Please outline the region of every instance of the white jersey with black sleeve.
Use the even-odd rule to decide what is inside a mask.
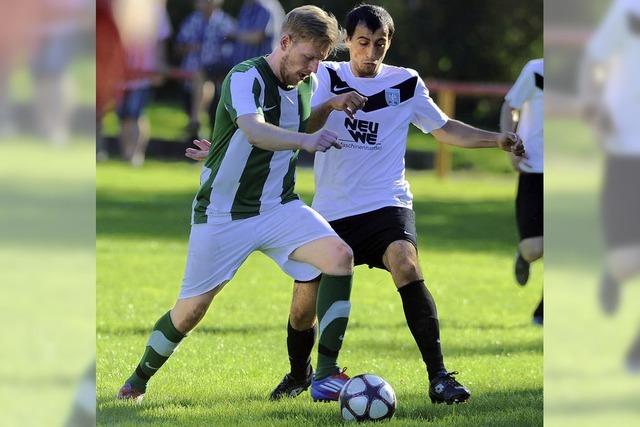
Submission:
[[[609,155],[640,157],[640,139],[638,135],[640,131],[640,65],[640,0],[616,0],[612,5],[604,20],[587,45],[586,53],[593,60],[604,65],[607,71],[604,83],[604,91],[602,101],[604,108],[609,112],[612,130],[604,142],[604,147]]]
[[[506,102],[514,109],[520,110],[520,118],[518,124],[517,131],[524,143],[526,155],[519,163],[520,171],[531,173],[543,173],[544,153],[544,134],[543,130],[544,112],[543,90],[544,82],[544,59],[536,59],[528,62],[525,66],[514,84],[505,97]]]
[[[412,196],[405,174],[404,160],[409,124],[413,124],[425,133],[441,128],[449,119],[431,99],[424,83],[415,70],[383,64],[378,75],[372,79],[353,76],[349,62],[322,62],[317,72],[318,88],[312,98],[312,109],[333,97],[353,90],[368,98],[365,106],[351,120],[343,111],[332,111],[324,127],[338,133],[342,150],[332,149],[324,153],[316,153],[314,167],[316,190],[312,207],[327,219],[331,221],[391,206],[412,208]]]

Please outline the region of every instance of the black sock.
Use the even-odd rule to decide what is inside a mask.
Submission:
[[[441,374],[446,372],[441,349],[439,331],[439,323],[435,303],[432,296],[426,287],[423,279],[409,283],[398,290],[402,299],[405,316],[410,330],[422,355],[427,368],[429,379],[431,380]]]
[[[298,379],[306,378],[311,368],[310,364],[311,358],[311,352],[314,345],[317,329],[317,324],[311,328],[303,331],[299,331],[293,328],[289,320],[288,326],[287,345],[289,360],[291,368],[291,375]]]

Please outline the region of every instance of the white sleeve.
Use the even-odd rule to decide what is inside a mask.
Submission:
[[[318,68],[318,71],[315,75],[314,85],[315,90],[312,95],[311,106],[313,108],[325,102],[333,96],[330,90],[330,80],[328,72],[326,69],[326,66],[321,63]]]
[[[225,103],[225,107],[231,116],[234,123],[238,117],[249,114],[263,114],[263,110],[260,101],[263,89],[256,75],[255,68],[244,72],[234,72],[228,80],[226,85],[223,85],[221,96]]]
[[[525,102],[531,97],[534,92],[535,86],[535,77],[529,62],[525,66],[514,84],[505,97],[505,99],[511,108],[516,109],[521,109]]]
[[[446,124],[449,119],[447,115],[439,108],[430,96],[429,92],[422,79],[418,75],[418,78],[413,101],[413,119],[410,121],[424,133],[429,133],[434,130],[439,129]]]
[[[587,45],[586,51],[589,56],[597,61],[605,62],[614,52],[618,50],[625,41],[625,34],[627,31],[627,23],[625,20],[625,13],[629,8],[625,0],[617,0],[611,7],[606,16]]]

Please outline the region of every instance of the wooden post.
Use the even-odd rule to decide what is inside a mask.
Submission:
[[[445,178],[451,170],[451,154],[450,147],[439,142],[436,159],[436,173],[439,178]],[[455,109],[456,93],[450,89],[445,89],[439,92],[437,100],[438,105],[449,118],[453,119],[455,115]]]

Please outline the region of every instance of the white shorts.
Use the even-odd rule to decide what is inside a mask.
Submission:
[[[255,251],[261,251],[275,261],[286,274],[299,281],[310,281],[322,273],[312,265],[288,259],[291,253],[305,244],[321,238],[337,235],[325,219],[301,201],[296,200],[277,207],[252,218],[227,222],[222,224],[194,224],[191,229],[185,273],[180,292],[179,298],[183,299],[203,294],[229,281],[249,255]]]

